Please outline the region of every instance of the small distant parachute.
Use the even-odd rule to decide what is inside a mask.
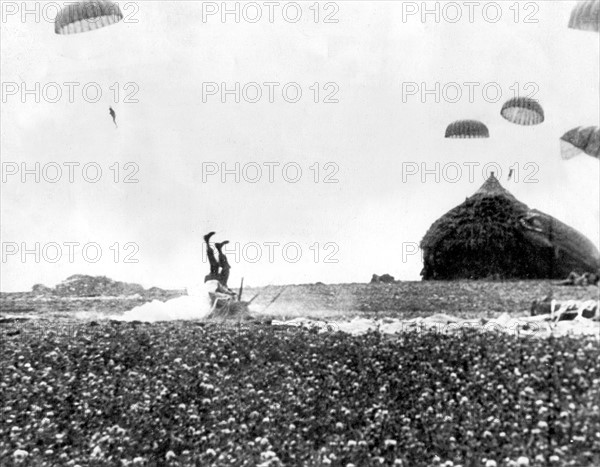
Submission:
[[[537,101],[529,98],[518,97],[509,100],[502,106],[501,114],[505,119],[513,123],[526,126],[541,124],[545,118],[543,109]]]
[[[577,5],[573,8],[568,26],[569,28],[574,29],[588,31],[600,32],[600,0],[586,0],[582,1],[579,1]]]
[[[59,12],[55,20],[55,34],[72,34],[90,31],[114,24],[122,20],[123,15],[117,3],[106,0],[85,0],[73,4],[69,4]]]
[[[592,126],[590,127],[580,127],[572,129],[563,135],[560,140],[561,146],[561,157],[564,159],[570,159],[579,155],[584,154],[600,159],[600,128]]]
[[[445,138],[462,139],[485,138],[489,138],[489,129],[482,123],[475,120],[460,120],[452,123],[446,128]]]

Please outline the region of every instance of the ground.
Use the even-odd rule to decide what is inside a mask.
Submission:
[[[266,312],[275,315],[303,316],[310,315],[325,317],[343,316],[388,317],[407,319],[419,316],[424,317],[438,313],[443,313],[463,318],[491,318],[505,312],[518,316],[528,314],[533,300],[545,298],[551,290],[556,300],[598,300],[599,290],[597,286],[579,287],[555,286],[556,281],[530,281],[496,282],[470,281],[442,282],[431,281],[429,282],[400,282],[393,284],[346,284],[330,285],[318,284],[283,286],[274,286],[258,289],[247,289],[244,293],[246,299],[252,298],[255,294],[259,294],[255,302],[259,307],[265,306],[279,293],[283,290],[282,294]]]
[[[199,320],[154,323],[72,319],[77,300],[60,310],[51,303],[40,305],[3,299],[3,321],[0,327],[2,424],[0,428],[0,465],[147,465],[258,466],[300,465],[367,466],[373,465],[434,466],[511,466],[526,457],[530,466],[600,466],[600,347],[597,338],[536,339],[469,331],[453,335],[409,333],[392,339],[375,333],[359,336],[274,327],[258,321],[227,325]],[[392,316],[406,318],[442,313],[464,317],[492,317],[504,312],[525,316],[534,298],[543,298],[552,288],[557,299],[597,300],[598,288],[554,287],[547,282],[482,283],[478,282],[290,286],[262,315],[263,320],[307,316],[343,319],[356,316]],[[96,316],[123,312],[111,300],[99,300],[85,307]],[[269,286],[254,302],[263,309],[282,289]],[[45,315],[41,320],[19,321],[18,315]],[[245,299],[259,291],[247,289]]]
[[[440,282],[434,281],[420,282],[399,282],[392,284],[314,284],[245,288],[242,299],[249,300],[258,294],[254,302],[258,309],[264,308],[281,292],[279,298],[266,310],[267,314],[278,316],[312,316],[326,318],[337,316],[345,317],[364,316],[394,317],[406,319],[418,316],[424,317],[436,313],[444,313],[464,318],[494,317],[504,312],[517,315],[528,313],[533,300],[544,298],[551,290],[557,300],[583,300],[598,299],[599,290],[597,286],[581,287],[555,286],[556,281],[530,281],[496,282],[470,281]],[[141,297],[103,298],[66,298],[32,300],[20,294],[2,294],[0,301],[3,313],[30,313],[46,316],[71,318],[72,312],[91,311],[109,314],[122,312],[145,302]]]

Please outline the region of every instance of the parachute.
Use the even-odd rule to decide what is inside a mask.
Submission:
[[[482,138],[489,138],[489,129],[482,123],[475,120],[460,120],[452,123],[446,129],[445,137],[454,139],[459,138],[465,139]]]
[[[585,154],[600,159],[600,128],[592,126],[590,127],[580,127],[572,129],[563,135],[560,140],[561,146],[561,157],[564,159],[570,159],[581,154]]]
[[[518,97],[509,100],[502,106],[501,114],[505,119],[513,123],[526,126],[541,124],[545,120],[543,108],[537,101],[529,98]]]
[[[123,15],[117,3],[106,0],[86,0],[73,4],[69,4],[59,12],[55,20],[55,34],[72,34],[90,31],[111,25],[116,23],[123,19]]]
[[[573,8],[568,26],[569,28],[574,29],[588,31],[600,32],[600,0],[585,0],[580,2]]]

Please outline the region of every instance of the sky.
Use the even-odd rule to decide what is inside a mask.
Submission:
[[[373,274],[389,273],[401,280],[419,280],[422,261],[417,245],[434,221],[476,191],[490,171],[500,171],[501,184],[527,205],[555,216],[600,243],[599,161],[585,155],[567,161],[560,158],[559,136],[576,126],[599,125],[599,35],[566,28],[575,1],[517,2],[480,2],[470,21],[466,2],[426,2],[429,9],[439,8],[440,18],[420,15],[421,2],[369,1],[279,3],[270,22],[266,2],[227,2],[229,9],[240,8],[240,22],[232,15],[211,14],[222,2],[176,1],[119,2],[125,18],[117,24],[82,34],[58,35],[53,32],[57,2],[25,2],[31,14],[23,16],[21,2],[2,1],[1,42],[1,234],[2,240],[1,291],[28,291],[36,282],[51,286],[73,274],[105,275],[118,280],[168,288],[186,287],[201,281],[208,269],[201,236],[214,229],[216,241],[230,240],[231,284],[252,284],[367,282]],[[545,122],[529,127],[515,125],[500,117],[501,104],[516,95],[535,97],[545,109]],[[445,140],[445,126],[458,119],[478,119],[489,127],[490,139]],[[239,103],[225,90],[234,90],[239,82]],[[116,110],[118,129],[109,116],[109,105]],[[510,167],[519,178],[507,181]],[[263,17],[251,23],[259,7]]]

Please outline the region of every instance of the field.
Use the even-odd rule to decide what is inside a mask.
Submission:
[[[162,465],[241,466],[320,465],[487,466],[600,466],[600,345],[595,338],[536,339],[468,331],[461,334],[406,333],[393,338],[372,332],[361,336],[274,327],[259,321],[227,325],[199,320],[149,323],[94,319],[74,321],[65,310],[53,312],[46,302],[46,315],[39,320],[17,321],[16,303],[31,316],[41,313],[28,304],[2,301],[13,315],[0,326],[2,345],[0,460],[1,465]],[[363,284],[290,286],[262,315],[279,319],[300,316],[348,318],[355,316],[424,316],[441,312],[462,317],[491,317],[503,312],[525,315],[533,299],[546,296],[552,285],[544,282],[488,283],[465,282],[461,283],[405,283],[371,286]],[[597,299],[598,288],[554,288],[556,299]],[[269,287],[255,301],[263,309],[281,289]],[[95,315],[111,313],[100,302],[87,310]],[[248,299],[257,291],[247,290]]]
[[[283,286],[275,286],[259,289],[249,289],[243,293],[248,299],[259,293],[255,303],[260,307],[266,306],[278,293],[284,292],[267,311],[273,315],[289,316],[350,317],[354,316],[408,318],[423,317],[438,313],[444,313],[463,318],[491,318],[505,312],[518,316],[528,314],[533,300],[543,298],[551,292],[556,300],[599,300],[599,287],[575,287],[555,286],[555,281],[530,281],[496,282],[470,281],[438,282],[400,282],[392,284],[346,284],[332,285],[318,284]]]

